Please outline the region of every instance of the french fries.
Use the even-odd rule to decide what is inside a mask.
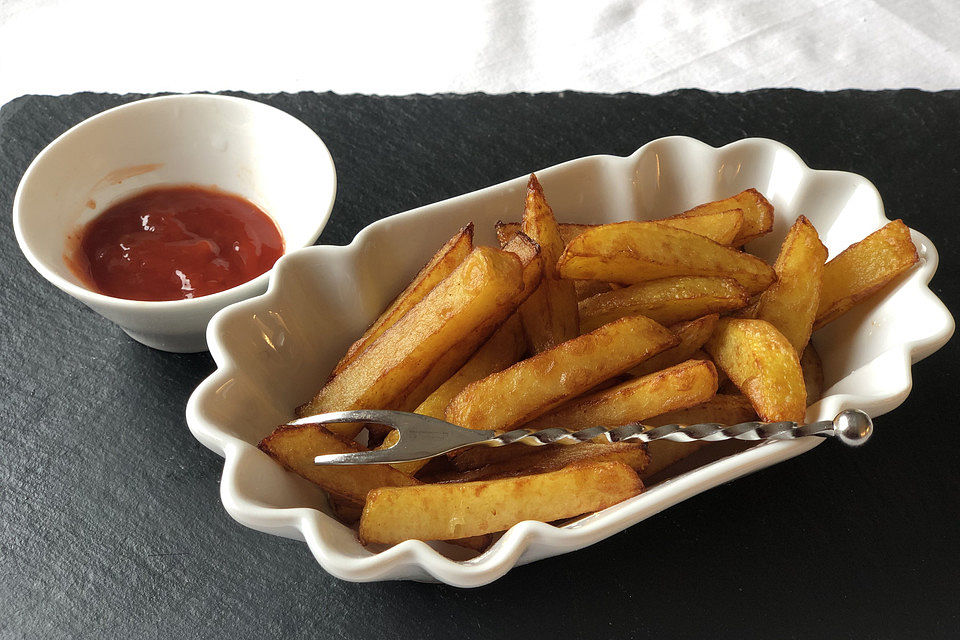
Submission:
[[[689,231],[711,239],[721,244],[732,244],[738,236],[744,221],[743,210],[736,208],[726,209],[691,215],[681,214],[653,221],[672,227]],[[565,223],[558,223],[560,236],[564,246],[583,233],[602,225]],[[496,224],[496,230],[501,246],[521,228],[521,223],[513,222],[506,223],[501,221]]]
[[[808,407],[818,401],[823,396],[824,378],[821,359],[819,355],[812,343],[808,343],[801,355],[800,362],[803,375],[806,394],[806,404]]]
[[[644,315],[663,325],[670,325],[715,313],[719,313],[739,309],[749,303],[749,293],[735,281],[725,278],[694,276],[677,276],[644,282],[593,296],[579,303],[581,331],[587,332],[619,318],[632,315]]]
[[[705,402],[695,406],[665,413],[645,420],[644,424],[651,427],[656,427],[668,424],[682,424],[687,425],[713,422],[726,425],[732,425],[755,420],[757,415],[751,403],[745,396],[738,394],[734,395],[718,393]],[[648,443],[648,448],[660,443],[670,441],[660,441],[652,443]]]
[[[611,284],[593,280],[574,280],[574,284],[576,295],[578,302],[595,295],[612,290]]]
[[[679,215],[659,220],[660,223],[674,228],[688,231],[708,238],[719,244],[726,245],[731,245],[738,236],[744,222],[744,216],[742,210],[736,208],[723,211],[719,211],[692,216]]]
[[[452,400],[445,411],[445,420],[467,428],[509,430],[533,419],[603,381],[621,373],[654,354],[679,343],[677,338],[665,328],[642,315],[618,320],[582,336],[573,339],[469,385]],[[537,380],[536,384],[529,384],[529,380]]]
[[[524,300],[537,291],[543,277],[545,261],[540,246],[528,236],[522,232],[518,232],[504,245],[503,250],[516,255],[520,261],[523,269]]]
[[[561,238],[565,246],[576,237],[586,231],[600,225],[587,224],[559,223]],[[516,225],[520,223],[512,223]]]
[[[518,316],[516,312],[471,358],[457,373],[449,377],[446,361],[461,358],[463,352],[471,349],[476,341],[469,336],[456,348],[443,355],[430,373],[423,378],[413,393],[413,397],[422,397],[421,388],[430,394],[414,412],[442,419],[444,409],[451,399],[469,383],[502,369],[519,360],[527,345]],[[523,268],[524,296],[536,290],[541,278],[543,264],[539,246],[522,232],[516,234],[504,248],[518,257]],[[417,468],[426,461],[405,463],[402,468],[406,470]],[[486,327],[482,326],[475,331],[486,331]]]
[[[739,209],[743,215],[743,223],[739,232],[731,244],[735,246],[740,246],[771,231],[773,227],[774,215],[774,208],[757,189],[748,189],[730,198],[701,205],[685,212],[681,216],[700,216],[733,209]]]
[[[395,323],[417,303],[421,300],[441,281],[449,275],[471,253],[473,246],[473,223],[469,223],[454,236],[436,253],[411,282],[388,307],[374,323],[350,348],[334,369],[330,377],[335,376],[345,369],[358,355],[368,347],[387,329]]]
[[[702,359],[697,356],[698,352],[703,354],[704,359],[709,356],[699,350],[713,333],[719,318],[718,314],[711,314],[689,321],[670,326],[669,328],[677,337],[679,341],[678,345],[653,356],[630,370],[629,374],[639,377],[662,370],[690,359]]]
[[[788,232],[774,266],[778,279],[760,296],[755,313],[756,318],[770,323],[788,339],[798,354],[802,353],[810,337],[820,297],[823,267],[827,256],[827,250],[820,241],[817,231],[804,216],[800,216]]]
[[[823,271],[823,284],[814,326],[815,331],[849,311],[855,304],[876,292],[889,282],[915,264],[919,259],[908,228],[901,220],[894,220],[863,240],[849,247],[827,263]]]
[[[511,222],[498,221],[495,225],[495,231],[499,242],[502,248],[517,232],[522,231],[522,222],[515,221]],[[571,240],[585,231],[593,228],[599,225],[586,224],[562,223],[558,223],[558,227],[563,245],[568,244]]]
[[[756,257],[719,244],[695,233],[666,226],[658,222],[625,222],[597,227],[578,236],[566,247],[558,263],[558,271],[563,278],[599,280],[629,285],[656,279],[677,276],[707,276],[733,278],[751,295],[763,291],[775,280],[775,273],[771,267]]]
[[[465,356],[469,356],[482,343],[490,331],[489,325],[484,324],[475,328],[469,333],[461,337],[460,341],[437,358],[434,364],[426,374],[406,391],[407,406],[418,400],[424,401],[455,372],[463,361]],[[376,425],[367,425],[376,436],[384,435],[386,429]],[[404,410],[416,410],[405,408]]]
[[[310,424],[299,426],[282,425],[259,443],[259,448],[285,468],[318,485],[330,494],[357,504],[362,504],[370,490],[386,486],[407,486],[421,484],[416,479],[387,465],[369,465],[344,467],[340,468],[314,465],[313,460],[316,455],[365,451],[364,447],[337,435],[318,425]]]
[[[371,490],[382,487],[413,486],[422,484],[410,475],[397,470],[389,465],[367,465],[338,468],[313,465],[313,457],[320,454],[356,452],[366,450],[359,445],[336,435],[317,425],[290,426],[284,424],[260,442],[259,448],[287,469],[322,487],[330,496],[329,503],[335,515],[343,522],[352,523],[360,519],[367,494]],[[480,551],[490,544],[489,538],[484,536],[447,540],[453,544]]]
[[[618,426],[641,421],[660,414],[697,405],[710,399],[717,391],[717,375],[713,362],[701,360],[685,362],[594,394],[577,398],[525,424],[526,428],[539,429],[551,427],[559,427],[574,430],[600,425]]]
[[[519,456],[531,454],[532,448],[524,444],[516,443],[498,447],[474,447],[452,452],[448,455],[450,464],[460,471],[471,470],[490,465],[498,465]],[[585,395],[591,395],[625,382],[633,378],[627,374],[623,374],[609,379],[595,386],[586,392]],[[709,355],[702,351],[702,359],[709,359]],[[544,447],[549,450],[550,446]],[[533,451],[543,449],[539,448]]]
[[[696,406],[666,413],[644,421],[647,426],[656,427],[668,424],[681,424],[686,425],[706,423],[715,423],[731,425],[754,420],[758,417],[750,403],[743,395],[731,395],[717,394],[705,402]],[[667,440],[658,440],[647,444],[651,460],[647,466],[638,473],[644,481],[709,444],[705,442],[678,442]]]
[[[339,374],[333,377],[301,411],[302,415],[363,408],[412,410],[434,390],[422,387],[422,378],[428,374],[440,382],[461,367],[477,347],[515,310],[523,291],[523,269],[517,255],[486,247],[477,247],[466,260]],[[353,437],[359,431],[358,427],[347,425],[341,433]],[[433,368],[443,358],[443,372]]]
[[[544,263],[542,279],[538,287],[521,306],[519,311],[528,341],[534,353],[540,353],[579,335],[579,321],[575,288],[572,282],[560,279],[557,274],[556,263],[564,247],[554,215],[544,196],[542,188],[534,174],[529,179],[522,225],[523,233],[540,245]]]
[[[519,444],[509,446],[521,447],[526,450],[507,458],[464,471],[457,471],[429,478],[431,483],[447,481],[463,482],[495,479],[553,471],[578,463],[589,462],[618,461],[626,464],[638,472],[642,471],[650,461],[646,445],[638,442],[618,442],[616,443],[586,443],[573,446],[559,445],[531,446]],[[497,447],[497,449],[504,449],[509,447]]]
[[[414,412],[423,415],[443,419],[445,410],[450,401],[468,385],[489,375],[501,371],[517,362],[526,349],[526,344],[519,316],[515,314],[501,326],[493,336],[468,360],[466,364],[431,394]]]
[[[773,206],[753,188],[662,220],[596,225],[558,223],[535,175],[530,176],[522,221],[496,224],[501,249],[472,246],[472,224],[448,241],[363,336],[352,345],[314,399],[300,408],[301,415],[361,408],[411,410],[475,429],[611,427],[636,422],[648,425],[804,420],[806,408],[823,393],[824,374],[810,334],[895,278],[918,260],[908,229],[897,220],[826,262],[826,251],[813,225],[801,215],[790,228],[773,267],[737,248],[773,229]],[[433,461],[342,467],[313,465],[314,455],[366,450],[352,440],[364,425],[282,426],[261,441],[260,448],[282,465],[326,490],[332,510],[345,523],[359,522],[359,536],[364,543],[392,544],[408,539],[443,540],[481,552],[495,534],[526,518],[549,522],[602,509],[641,492],[646,478],[658,481],[697,462],[691,458],[683,468],[672,465],[709,444],[666,441],[543,446],[468,447]],[[380,449],[397,442],[397,431],[388,431]],[[369,425],[372,444],[384,429]]]
[[[640,493],[643,487],[635,471],[625,464],[618,462],[600,462],[571,466],[553,472],[487,481],[426,485],[408,488],[386,487],[369,492],[360,523],[359,534],[361,541],[368,543],[394,544],[409,539],[431,540],[460,538],[502,531],[523,520],[551,521],[575,516],[605,508]]]
[[[334,515],[337,519],[345,524],[352,525],[358,523],[362,514],[363,507],[363,503],[354,502],[331,494],[327,498]]]
[[[452,452],[448,455],[450,464],[458,471],[463,472],[468,471],[491,465],[501,464],[519,457],[525,456],[532,453],[532,447],[518,443],[497,447],[474,447]]]
[[[761,320],[724,318],[719,321],[714,334],[704,346],[718,366],[722,368],[731,380],[751,402],[759,417],[765,421],[788,421],[803,422],[806,408],[806,396],[802,372],[797,354],[787,339],[768,322]]]

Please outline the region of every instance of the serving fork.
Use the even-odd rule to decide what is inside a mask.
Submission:
[[[856,409],[842,410],[834,419],[802,424],[790,421],[770,422],[745,422],[730,426],[714,423],[702,423],[690,425],[669,424],[651,428],[639,422],[611,428],[599,426],[574,431],[558,428],[537,430],[517,429],[501,433],[491,430],[467,429],[433,417],[399,411],[363,409],[319,414],[300,418],[287,424],[295,426],[313,424],[319,425],[360,422],[380,424],[397,430],[399,438],[391,447],[376,450],[315,456],[314,463],[318,465],[351,465],[401,463],[425,459],[467,447],[478,446],[501,446],[517,443],[533,446],[556,444],[573,445],[586,442],[609,443],[628,441],[651,442],[662,440],[682,442],[717,441],[732,439],[749,441],[772,440],[790,440],[807,437],[834,437],[849,446],[860,446],[871,437],[873,429],[872,419],[864,412]]]

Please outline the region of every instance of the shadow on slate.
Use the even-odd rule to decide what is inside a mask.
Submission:
[[[188,394],[214,367],[209,355],[172,355],[140,347],[114,326],[46,283],[28,264],[16,246],[9,216],[16,185],[31,159],[56,136],[91,114],[145,96],[82,94],[62,97],[25,96],[0,109],[0,256],[4,285],[0,290],[0,563],[0,637],[190,638],[237,637],[557,637],[955,637],[960,625],[958,530],[960,433],[956,419],[957,340],[915,368],[915,390],[904,405],[881,419],[871,445],[854,453],[826,443],[813,452],[696,497],[591,548],[516,569],[492,585],[474,590],[411,583],[351,584],[332,578],[316,565],[304,544],[256,533],[231,521],[217,499],[221,459],[192,440],[183,417]],[[735,95],[683,90],[658,96],[562,94],[380,97],[307,93],[249,96],[298,116],[322,136],[338,164],[339,189],[334,214],[320,242],[342,244],[379,217],[473,190],[586,154],[626,154],[657,137],[683,133],[717,146],[747,136],[772,137],[794,148],[811,167],[857,171],[877,184],[889,212],[934,239],[943,259],[932,287],[951,309],[958,309],[957,245],[960,192],[960,93],[766,90]]]

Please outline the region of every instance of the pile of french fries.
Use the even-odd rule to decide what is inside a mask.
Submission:
[[[810,335],[889,283],[919,260],[907,227],[898,219],[829,260],[815,228],[803,215],[792,224],[773,267],[741,249],[744,244],[772,231],[774,207],[754,188],[662,220],[596,225],[558,224],[535,175],[530,177],[521,222],[497,223],[500,247],[474,246],[472,222],[449,240],[368,330],[348,350],[314,398],[298,409],[299,416],[363,408],[412,411],[475,429],[549,428],[709,422],[732,424],[755,419],[803,421],[806,407],[820,398],[823,376]],[[397,434],[377,425],[279,426],[259,447],[284,467],[323,487],[338,518],[357,527],[362,543],[394,544],[408,539],[443,540],[481,551],[494,535],[525,519],[554,522],[603,509],[642,492],[644,481],[708,444],[670,442],[469,448],[430,460],[400,464],[341,467],[314,466],[315,455],[365,450],[355,439],[365,430],[367,447],[389,447]]]

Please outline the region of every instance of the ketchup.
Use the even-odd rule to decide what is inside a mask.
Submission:
[[[98,292],[118,298],[153,301],[187,299],[208,295],[242,284],[269,270],[284,251],[283,238],[275,223],[260,208],[238,196],[198,186],[170,186],[149,189],[113,205],[81,229],[77,251],[67,262],[81,279]]]

